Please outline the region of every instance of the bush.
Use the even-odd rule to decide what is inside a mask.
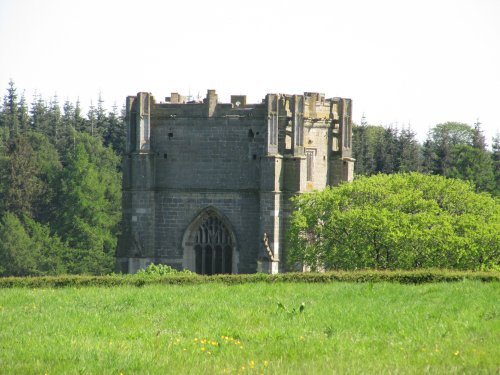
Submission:
[[[192,274],[192,272],[188,270],[179,271],[175,269],[170,266],[163,264],[157,264],[151,263],[145,268],[147,269],[140,269],[138,272],[139,275],[143,275],[162,276],[170,275],[180,273]]]
[[[478,194],[469,182],[441,177],[412,173],[363,177],[348,184],[298,196],[294,201],[295,207],[288,236],[290,262],[307,266],[314,270],[396,269],[442,268],[472,270],[500,269],[500,202],[486,193]]]
[[[155,277],[148,276],[145,272],[132,275],[80,276],[75,275],[32,277],[0,277],[0,288],[49,288],[72,287],[99,287],[134,286],[139,287],[156,284],[187,285],[210,283],[221,283],[231,285],[249,283],[319,283],[342,282],[393,282],[405,284],[416,284],[436,282],[457,282],[465,280],[473,280],[485,282],[500,282],[500,271],[483,271],[479,272],[467,271],[441,270],[388,271],[374,270],[359,270],[357,271],[342,271],[318,273],[311,272],[301,273],[285,273],[272,275],[264,274],[219,275],[203,276],[194,273],[174,272],[167,275]]]

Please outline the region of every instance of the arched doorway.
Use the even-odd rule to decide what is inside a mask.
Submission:
[[[218,212],[211,208],[205,210],[196,217],[186,231],[183,242],[184,246],[184,267],[194,272],[205,275],[218,274],[227,274],[236,273],[236,264],[237,259],[235,238],[233,233],[227,220],[224,220]]]

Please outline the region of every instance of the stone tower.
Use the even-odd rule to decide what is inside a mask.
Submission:
[[[245,95],[233,95],[230,103],[220,103],[215,90],[208,90],[206,98],[202,102],[190,101],[175,92],[163,102],[157,104],[149,92],[126,98],[127,142],[123,168],[123,233],[117,249],[117,271],[132,273],[152,262],[167,264],[178,269],[188,269],[202,274],[223,273],[283,272],[287,270],[285,232],[291,210],[290,197],[353,179],[351,100],[342,98],[325,99],[324,94],[306,92],[302,95],[268,94],[259,104],[247,104]]]

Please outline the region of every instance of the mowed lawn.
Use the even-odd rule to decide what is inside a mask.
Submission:
[[[212,284],[178,286],[162,285],[139,287],[36,289],[0,289],[0,374],[213,374],[236,373],[275,374],[496,374],[500,367],[500,283],[465,282],[410,285],[383,283],[365,284],[343,283],[319,284],[293,283],[228,285]]]

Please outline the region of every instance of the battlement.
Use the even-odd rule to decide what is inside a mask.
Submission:
[[[157,103],[151,94],[138,93],[137,98],[141,95],[149,95],[151,99],[151,107],[152,115],[159,118],[164,117],[223,117],[231,116],[258,117],[265,118],[268,114],[270,101],[276,102],[272,111],[278,112],[278,117],[292,117],[295,110],[303,114],[304,118],[315,121],[324,120],[338,122],[345,110],[344,105],[347,101],[349,107],[351,100],[337,97],[326,99],[324,93],[306,92],[302,95],[280,94],[267,94],[260,103],[248,103],[246,95],[231,95],[229,103],[220,102],[216,90],[208,90],[205,98],[194,100],[187,96],[174,92],[162,102]],[[295,102],[301,103],[296,108],[292,108]],[[134,97],[127,98],[133,101]]]
[[[331,149],[335,156],[344,157],[351,157],[352,139],[351,100],[338,97],[326,98],[324,93],[308,92],[300,95],[282,94],[267,94],[260,103],[247,103],[247,95],[231,95],[230,103],[221,103],[215,90],[209,89],[204,99],[193,100],[176,92],[165,98],[166,102],[157,103],[150,93],[138,93],[136,97],[127,97],[127,117],[129,126],[128,151],[150,152],[150,122],[156,127],[171,127],[200,125],[205,126],[223,120],[225,125],[244,126],[257,122],[261,125],[267,125],[265,131],[267,135],[266,150],[268,154],[286,154],[301,155],[304,151],[304,129],[319,128],[330,129],[332,145]],[[235,122],[230,120],[240,120]]]

